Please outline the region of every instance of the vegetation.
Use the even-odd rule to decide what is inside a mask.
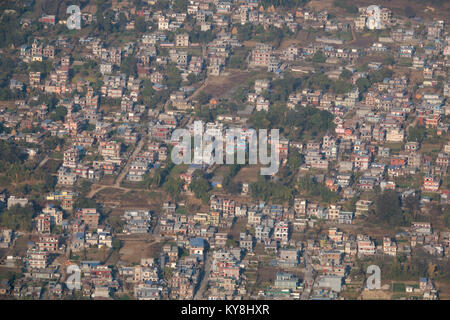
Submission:
[[[20,205],[16,205],[12,207],[1,212],[0,217],[0,223],[1,225],[14,230],[27,231],[31,231],[32,225],[32,220],[36,212],[34,205],[30,204],[29,205],[22,207]]]
[[[209,183],[207,178],[204,176],[203,171],[199,170],[196,170],[193,174],[193,180],[190,185],[190,190],[193,191],[196,197],[197,198],[202,200],[202,202],[206,204],[209,200],[210,196],[209,192],[211,189],[211,187]]]
[[[405,217],[403,216],[400,202],[398,194],[394,191],[388,190],[382,193],[376,197],[375,202],[375,213],[377,220],[392,227],[400,226],[405,224]]]
[[[293,189],[287,186],[280,182],[275,182],[271,181],[265,176],[260,176],[258,181],[251,184],[251,192],[253,199],[258,200],[271,201],[275,203],[281,203],[286,202],[293,199]]]
[[[323,184],[318,182],[312,177],[309,175],[300,178],[299,183],[299,189],[303,195],[311,197],[319,197],[323,203],[334,203],[338,201],[339,197],[337,193],[330,190]]]
[[[299,108],[296,110],[290,110],[285,107],[271,107],[268,112],[265,111],[255,112],[250,119],[250,122],[253,127],[257,129],[263,128],[272,129],[280,129],[280,133],[282,133],[294,140],[305,140],[312,137],[318,138],[322,138],[326,132],[334,129],[333,115],[327,111],[317,109],[313,107]]]

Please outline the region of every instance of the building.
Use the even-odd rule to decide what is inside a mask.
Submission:
[[[185,47],[189,46],[189,35],[186,33],[175,34],[175,43],[176,47]]]
[[[267,67],[270,65],[272,53],[273,50],[271,46],[266,44],[258,44],[255,49],[253,49],[251,56],[251,65],[256,66],[262,66]]]
[[[298,285],[299,279],[292,274],[288,273],[281,272],[277,272],[275,282],[274,284],[275,288],[279,289],[283,289],[296,290]]]

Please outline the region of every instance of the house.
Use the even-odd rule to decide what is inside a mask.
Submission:
[[[256,66],[261,66],[268,67],[270,63],[272,54],[272,50],[273,50],[271,46],[266,44],[258,44],[253,50],[251,54],[251,65]]]
[[[98,213],[96,208],[81,208],[83,209],[78,209],[76,213],[76,217],[80,219],[91,229],[97,229],[97,228],[99,224],[100,214]]]
[[[286,267],[295,267],[298,265],[299,261],[299,250],[297,249],[280,249],[279,253],[278,264],[279,266]]]
[[[281,222],[276,223],[274,228],[274,232],[273,234],[274,240],[278,241],[281,243],[287,243],[289,234],[289,228],[288,223],[284,221],[279,221]]]
[[[319,276],[317,281],[317,286],[320,288],[326,288],[330,289],[335,292],[339,292],[343,289],[342,288],[343,277],[335,275],[321,275],[323,276]]]
[[[189,35],[186,33],[175,34],[175,46],[178,47],[185,47],[189,46]]]
[[[356,207],[355,215],[357,216],[366,215],[369,213],[370,206],[372,205],[372,201],[360,199],[360,200],[357,201],[355,205]]]
[[[195,255],[198,256],[203,257],[206,247],[206,243],[204,239],[202,238],[192,238],[189,242],[189,251],[191,255]]]
[[[28,205],[29,200],[26,198],[17,198],[14,196],[10,196],[7,201],[7,208],[9,209],[17,205],[21,207],[24,207]]]
[[[437,178],[432,176],[425,176],[424,178],[423,189],[424,191],[433,192],[437,192],[439,189],[440,183],[440,179]]]
[[[396,256],[397,252],[397,244],[388,237],[384,237],[383,240],[383,252],[388,255],[392,256]]]
[[[277,272],[276,277],[274,284],[274,287],[278,289],[283,289],[296,290],[298,285],[299,279],[292,274],[283,272]]]
[[[358,255],[374,255],[376,251],[376,247],[374,242],[370,239],[370,237],[363,235],[358,235],[357,237]]]

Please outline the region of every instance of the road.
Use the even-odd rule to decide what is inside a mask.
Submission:
[[[204,296],[203,295],[205,290],[208,283],[209,278],[212,266],[212,253],[208,252],[205,263],[204,274],[201,280],[201,282],[197,291],[194,297],[194,300],[204,300]]]
[[[304,280],[305,287],[300,299],[303,300],[308,300],[311,293],[311,290],[314,284],[314,277],[312,263],[311,259],[305,251],[304,255],[306,268]]]
[[[99,188],[95,189],[91,188],[90,192],[87,195],[88,198],[92,198],[100,191],[106,188],[108,188],[112,187],[126,191],[134,190],[131,188],[121,187],[120,185],[123,180],[128,172],[130,166],[132,162],[136,156],[141,150],[143,146],[145,141],[144,137],[142,137],[134,150],[132,154],[128,159],[126,164],[121,171],[116,179],[114,184],[112,185],[101,185]]]
[[[48,155],[46,155],[44,159],[40,162],[37,168],[41,168],[49,159]]]
[[[129,158],[126,164],[120,173],[115,182],[114,186],[119,188],[122,181],[125,177],[132,162],[136,156],[141,150],[144,144],[145,140],[145,139],[143,136],[134,150],[132,154]]]

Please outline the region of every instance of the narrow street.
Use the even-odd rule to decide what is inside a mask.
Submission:
[[[301,300],[308,300],[312,290],[312,288],[314,284],[314,277],[312,263],[311,258],[307,255],[306,251],[304,255],[305,259],[306,269],[304,280],[305,287],[303,292],[301,296]]]
[[[128,159],[127,163],[126,164],[120,173],[116,180],[114,184],[115,187],[120,187],[120,185],[123,180],[128,172],[128,170],[131,164],[136,156],[141,150],[143,146],[145,141],[145,137],[141,137],[141,138],[138,144],[132,154]]]
[[[194,297],[194,300],[205,300],[204,293],[206,289],[208,282],[212,266],[212,255],[209,251],[205,258],[206,259],[205,263],[204,274],[201,280],[201,282],[199,288],[196,293]]]

